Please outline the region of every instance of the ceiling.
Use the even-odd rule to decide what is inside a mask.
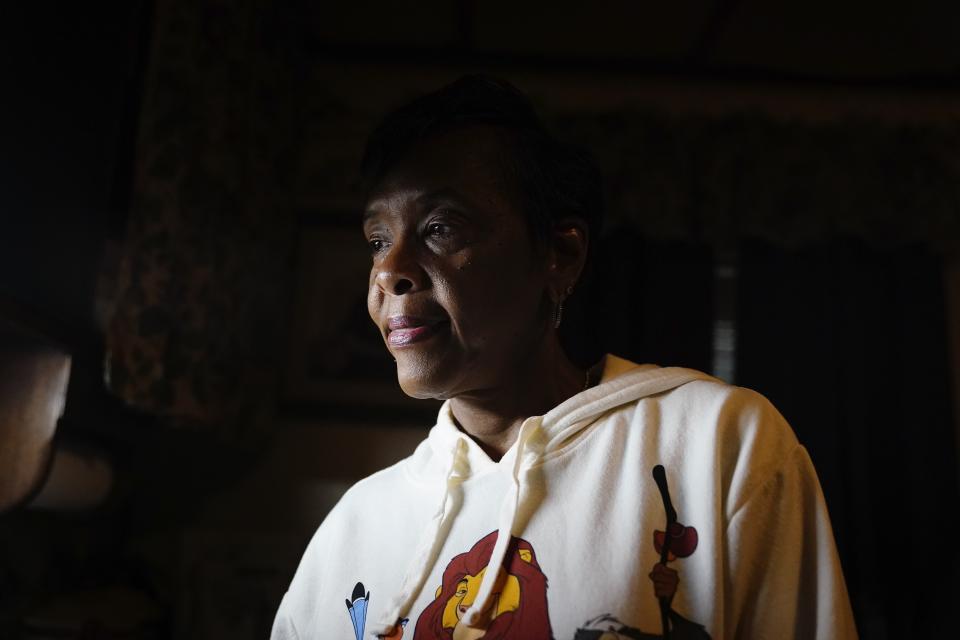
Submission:
[[[355,0],[349,3],[304,3],[303,33],[315,52],[328,58],[433,62],[471,62],[620,71],[632,70],[653,74],[748,77],[833,83],[929,85],[942,88],[960,85],[960,3],[927,0],[893,3],[855,1],[683,0],[668,2],[597,0],[590,2],[562,2],[491,0],[422,0],[402,3]]]

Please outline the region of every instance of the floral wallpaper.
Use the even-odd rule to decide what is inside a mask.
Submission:
[[[779,119],[769,114],[743,113],[723,117],[681,118],[655,113],[570,114],[556,118],[557,127],[594,152],[608,180],[608,225],[624,225],[655,237],[695,239],[722,246],[733,246],[742,237],[758,237],[783,246],[800,246],[839,236],[855,237],[879,245],[919,243],[945,251],[957,250],[960,239],[960,119],[951,124],[899,125],[866,119],[811,123]]]

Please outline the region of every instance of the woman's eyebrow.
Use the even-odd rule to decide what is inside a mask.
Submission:
[[[424,192],[417,195],[413,196],[412,201],[419,208],[423,209],[437,203],[446,202],[457,204],[461,206],[467,206],[469,202],[460,192],[453,188],[449,187],[445,187]],[[365,225],[382,214],[385,203],[385,199],[376,199],[370,201],[362,213],[361,224]]]
[[[466,203],[466,200],[460,192],[452,188],[446,187],[427,192],[417,197],[415,201],[419,204],[426,204],[444,201],[458,203]]]

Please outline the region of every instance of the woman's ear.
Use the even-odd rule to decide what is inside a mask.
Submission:
[[[589,243],[589,234],[587,224],[580,218],[570,217],[555,221],[549,241],[549,268],[548,279],[551,296],[555,302],[560,302],[566,297],[579,280],[585,264]]]

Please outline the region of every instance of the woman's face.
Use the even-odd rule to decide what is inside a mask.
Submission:
[[[389,171],[369,195],[362,229],[373,253],[368,293],[368,310],[396,361],[400,386],[410,396],[441,398],[492,392],[544,345],[551,305],[547,292],[548,252],[535,251],[526,220],[501,167],[508,148],[497,128],[476,126],[450,132],[418,144]]]

